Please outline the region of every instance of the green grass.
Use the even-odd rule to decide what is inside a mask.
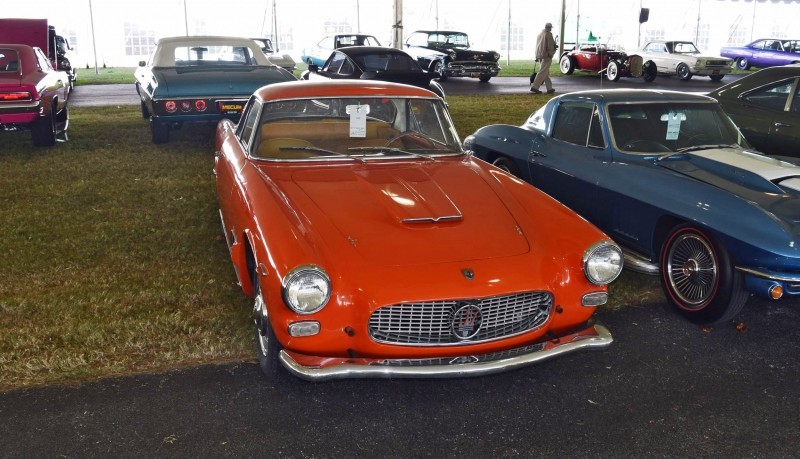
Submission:
[[[75,85],[106,84],[133,84],[135,81],[133,72],[135,71],[133,67],[98,68],[97,74],[93,68],[77,68],[77,79]]]
[[[36,384],[71,381],[221,361],[251,359],[255,356],[251,337],[250,302],[237,287],[224,242],[220,238],[213,173],[213,127],[188,125],[172,134],[172,141],[164,146],[151,144],[148,127],[136,106],[125,107],[73,108],[69,141],[48,149],[32,147],[28,132],[4,132],[0,161],[0,202],[3,210],[0,214],[0,279],[0,390]],[[499,122],[518,124],[548,96],[450,96],[449,104],[462,138],[484,124]],[[626,272],[612,287],[612,308],[662,298],[655,279]]]

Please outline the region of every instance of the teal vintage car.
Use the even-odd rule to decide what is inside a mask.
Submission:
[[[147,62],[141,61],[135,71],[136,89],[141,99],[142,116],[150,122],[152,141],[157,144],[168,142],[170,131],[186,122],[206,122],[215,123],[223,118],[238,119],[247,100],[259,87],[273,83],[296,80],[291,73],[269,62],[254,40],[245,38],[214,36],[182,36],[161,38]]]

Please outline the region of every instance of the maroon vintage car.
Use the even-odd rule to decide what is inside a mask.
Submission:
[[[53,69],[48,59],[39,48],[16,44],[0,44],[0,130],[31,129],[33,143],[38,146],[53,146],[58,138],[65,140],[69,117],[67,105],[70,90],[70,83],[68,73]]]
[[[574,50],[562,54],[559,63],[561,73],[568,75],[576,70],[599,73],[605,73],[608,79],[612,81],[618,81],[620,77],[641,77],[648,82],[652,82],[657,74],[657,68],[654,62],[649,60],[645,62],[641,56],[634,54],[629,55],[624,52],[607,49],[605,45],[599,44],[585,44]]]

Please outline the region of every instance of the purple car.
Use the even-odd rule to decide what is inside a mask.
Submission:
[[[752,66],[763,67],[777,66],[800,63],[800,40],[774,39],[760,39],[744,46],[732,47],[723,47],[720,52],[721,56],[734,59],[739,70],[747,70]]]

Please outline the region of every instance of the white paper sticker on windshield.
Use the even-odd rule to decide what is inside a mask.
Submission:
[[[668,122],[666,136],[666,140],[676,140],[679,136],[681,121],[686,118],[682,114],[678,113],[670,112],[668,115]]]
[[[350,115],[349,137],[366,138],[366,116],[370,110],[370,105],[346,105],[346,113]]]

